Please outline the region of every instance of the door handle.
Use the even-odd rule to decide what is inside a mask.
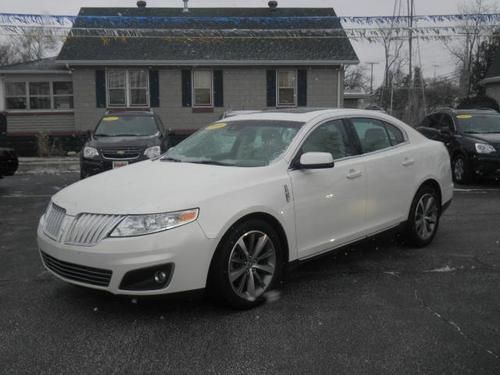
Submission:
[[[349,172],[346,177],[348,178],[346,179],[355,179],[362,176],[362,172],[358,170],[354,169],[350,169]]]
[[[415,162],[415,160],[411,158],[405,158],[403,162],[402,161],[402,165],[406,167],[409,166],[413,165]]]

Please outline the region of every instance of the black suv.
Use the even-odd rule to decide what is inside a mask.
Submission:
[[[426,116],[417,129],[428,138],[443,142],[449,150],[452,167],[453,178],[456,183],[465,184],[472,182],[475,177],[500,177],[500,113],[493,110],[463,109],[444,109]]]
[[[157,157],[168,148],[168,137],[165,129],[159,117],[152,112],[144,111],[129,111],[118,112],[108,111],[100,120],[94,131],[90,133],[89,139],[85,144],[80,155],[81,179],[107,170],[125,166],[132,163]]]

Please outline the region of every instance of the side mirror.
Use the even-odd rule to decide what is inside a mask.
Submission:
[[[450,129],[445,128],[441,128],[439,131],[440,135],[445,139],[448,139],[452,137],[452,133]]]
[[[300,160],[298,164],[299,169],[319,169],[334,168],[334,161],[331,153],[323,152],[308,152],[301,155]]]
[[[92,132],[91,130],[87,130],[86,133],[87,140],[93,139],[92,138]]]

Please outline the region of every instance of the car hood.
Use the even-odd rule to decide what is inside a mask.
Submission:
[[[489,143],[496,144],[500,144],[500,134],[498,133],[493,133],[473,134],[467,134],[467,133],[464,135],[470,138]]]
[[[256,181],[261,182],[276,175],[276,170],[273,166],[249,168],[218,166],[187,163],[180,163],[156,160],[142,162],[96,175],[69,186],[54,195],[52,199],[54,203],[66,209],[68,214],[73,215],[84,212],[89,213],[112,214],[139,214],[167,212],[199,207],[205,200],[217,197],[221,197],[228,193],[252,186]]]
[[[159,135],[153,135],[151,136],[138,136],[116,137],[94,137],[87,142],[86,146],[94,147],[98,149],[105,148],[111,148],[138,147],[147,147],[159,144]]]

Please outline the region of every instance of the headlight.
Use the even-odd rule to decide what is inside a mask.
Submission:
[[[475,146],[476,152],[480,154],[487,154],[496,152],[495,148],[491,145],[483,143],[476,143]]]
[[[161,152],[160,146],[154,146],[146,149],[144,153],[148,158],[152,159],[160,156]]]
[[[191,209],[189,210],[158,214],[142,215],[134,215],[128,216],[120,222],[110,235],[110,237],[119,237],[138,236],[162,231],[170,229],[190,223],[198,219],[199,209]]]
[[[83,157],[89,159],[99,156],[99,153],[97,149],[93,147],[86,146],[83,150]]]

